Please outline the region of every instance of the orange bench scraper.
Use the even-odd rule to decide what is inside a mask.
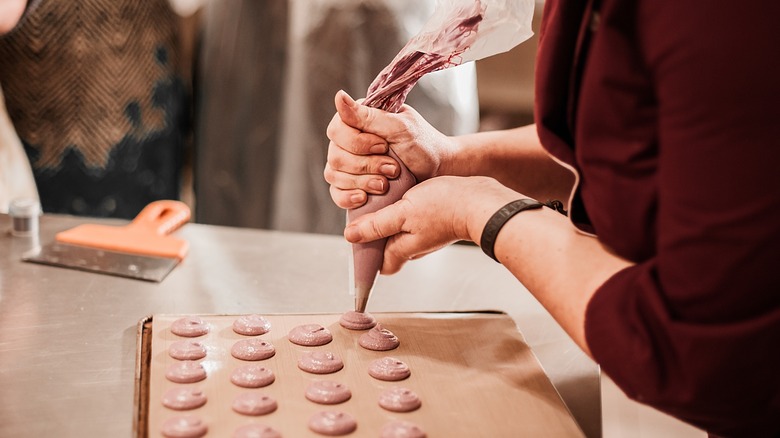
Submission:
[[[54,242],[27,254],[22,258],[25,261],[156,282],[161,282],[186,255],[189,247],[188,242],[170,235],[190,220],[191,214],[189,207],[182,202],[169,200],[150,202],[128,225],[115,226],[92,224],[84,224],[57,234]]]

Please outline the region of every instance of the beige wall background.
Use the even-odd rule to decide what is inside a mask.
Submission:
[[[481,121],[480,130],[500,129],[518,126],[533,122],[534,80],[534,66],[535,56],[538,45],[538,35],[543,7],[543,2],[537,1],[532,26],[534,36],[511,50],[476,62],[478,91]]]

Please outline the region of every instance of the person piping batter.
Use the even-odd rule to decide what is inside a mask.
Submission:
[[[780,186],[776,179],[780,142],[777,103],[780,99],[780,65],[774,37],[780,4],[769,2],[730,3],[629,0],[545,1],[536,69],[535,125],[455,137],[441,134],[407,105],[397,115],[359,105],[342,91],[336,95],[336,113],[326,132],[331,141],[323,178],[330,184],[333,201],[344,210],[362,206],[368,194],[381,194],[398,171],[398,163],[385,154],[390,146],[420,182],[395,203],[348,223],[343,235],[353,244],[387,237],[382,274],[394,274],[407,262],[456,241],[473,241],[510,271],[547,309],[576,342],[628,396],[708,431],[713,436],[780,436],[780,351],[780,272]]]

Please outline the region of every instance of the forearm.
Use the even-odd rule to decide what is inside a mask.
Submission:
[[[506,130],[484,132],[454,137],[455,151],[443,173],[456,176],[488,176],[494,178],[506,186],[541,201],[556,199],[567,203],[574,181],[574,176],[571,172],[552,159],[540,144],[535,125]]]
[[[521,212],[508,221],[500,231],[495,242],[494,251],[497,258],[537,299],[586,353],[591,354],[585,339],[585,312],[591,297],[602,284],[616,273],[633,264],[607,251],[597,239],[578,232],[563,215],[546,208]],[[480,242],[481,233],[492,214],[507,203],[523,196],[507,190],[507,192],[483,201],[478,208],[470,208],[467,223],[468,233],[473,241]]]

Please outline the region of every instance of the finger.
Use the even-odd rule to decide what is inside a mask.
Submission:
[[[399,272],[404,265],[409,261],[416,260],[428,254],[423,254],[412,256],[406,256],[402,254],[385,252],[383,260],[383,264],[380,270],[380,274],[385,275],[391,275]]]
[[[384,275],[389,275],[398,272],[407,261],[415,260],[423,257],[441,248],[440,244],[435,246],[432,242],[428,242],[418,234],[406,230],[388,238],[385,248],[383,263],[380,273]]]
[[[409,232],[401,232],[388,238],[384,253],[383,264],[380,273],[384,275],[391,275],[398,272],[406,262],[419,259],[437,250],[439,248],[433,248],[425,249],[424,242],[419,241],[419,237]]]
[[[327,164],[334,170],[340,172],[344,172],[355,175],[383,175],[390,178],[396,178],[400,172],[400,168],[398,164],[392,157],[385,155],[353,155],[343,149],[333,142],[329,144],[327,159]]]
[[[380,175],[369,174],[367,175],[359,175],[338,171],[326,164],[323,174],[325,181],[341,190],[347,190],[358,189],[373,194],[384,194],[387,190],[389,186],[387,178]]]
[[[381,266],[380,273],[383,275],[391,275],[400,271],[400,270],[406,262],[414,258],[413,256],[408,255],[402,251],[398,251],[398,248],[403,248],[403,245],[397,245],[405,237],[409,237],[409,235],[405,233],[392,236],[388,240],[385,249],[382,268]]]
[[[393,118],[391,113],[359,104],[353,99],[343,90],[339,90],[335,97],[335,104],[337,112],[344,123],[360,131],[372,133],[384,138],[394,132],[399,131],[398,121]]]
[[[345,209],[353,209],[362,206],[367,200],[367,196],[364,191],[356,189],[347,190],[343,190],[331,185],[329,189],[331,197],[336,205],[340,208]]]
[[[375,212],[366,214],[352,222],[345,228],[344,235],[347,240],[352,243],[364,243],[392,236],[402,231],[404,222],[399,203],[404,201],[399,201]]]
[[[361,131],[344,123],[339,113],[335,113],[327,128],[326,133],[327,137],[342,148],[354,154],[360,155],[377,154],[386,154],[388,150],[388,144],[383,138],[375,134]]]
[[[403,266],[409,259],[391,257],[386,253],[385,257],[383,260],[383,264],[380,270],[380,274],[385,275],[392,275],[400,271]]]

